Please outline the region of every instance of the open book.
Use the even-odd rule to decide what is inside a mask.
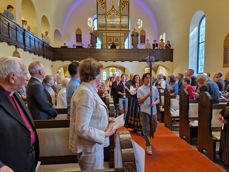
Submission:
[[[124,126],[125,121],[124,120],[124,114],[121,115],[115,118],[115,120],[113,121],[116,121],[112,123],[113,127],[114,131],[115,130],[123,126]]]

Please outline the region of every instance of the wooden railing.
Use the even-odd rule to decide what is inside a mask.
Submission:
[[[34,35],[30,32],[24,29],[16,23],[14,21],[10,20],[1,14],[0,15],[0,42],[5,42],[9,44],[9,45],[13,45],[24,50],[24,51],[28,51],[35,54],[52,60],[53,54],[53,48]]]
[[[53,53],[54,57],[53,60],[59,60],[63,61],[66,60],[81,60],[87,57],[92,57],[100,61],[145,61],[146,57],[150,55],[149,54],[154,56],[156,61],[173,61],[173,49],[103,49],[83,48],[54,48],[54,52]]]
[[[54,48],[50,46],[34,35],[30,32],[24,29],[15,22],[10,20],[1,14],[0,15],[0,42],[5,42],[9,44],[9,45],[13,45],[24,50],[54,61],[60,60],[65,61],[67,60],[72,61],[74,60],[79,61],[83,59],[88,57],[92,57],[100,61],[145,61],[146,56],[154,56],[156,61],[173,61],[173,49],[104,49],[82,48]]]

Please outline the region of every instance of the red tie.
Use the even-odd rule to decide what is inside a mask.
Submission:
[[[31,145],[35,143],[36,138],[35,133],[30,123],[23,110],[20,106],[15,97],[13,96],[9,96],[9,98],[14,107],[18,112],[20,114],[23,121],[27,128],[30,132],[31,140]]]

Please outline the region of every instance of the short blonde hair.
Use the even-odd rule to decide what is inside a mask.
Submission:
[[[31,63],[28,68],[30,75],[33,76],[36,74],[38,74],[39,70],[44,70],[44,68],[43,64],[39,61],[35,61]]]
[[[92,58],[88,58],[86,59],[81,61],[79,67],[80,80],[83,82],[89,82],[95,79],[97,75],[101,74],[100,73],[100,69],[104,68],[103,67],[103,65],[99,62]]]

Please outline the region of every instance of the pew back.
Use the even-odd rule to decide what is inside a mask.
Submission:
[[[218,119],[218,114],[221,109],[226,105],[222,104],[212,104],[212,98],[208,92],[205,92],[200,94],[199,102],[199,106],[198,115],[199,113],[198,122],[198,148],[200,152],[206,151],[206,152],[208,156],[211,160],[215,161],[216,153],[216,142],[220,140],[220,136],[221,124],[217,121]]]
[[[173,123],[177,121],[176,120],[180,119],[179,118],[179,101],[180,100],[176,99],[176,96],[172,96],[170,95],[170,91],[167,89],[165,89],[164,96],[164,122],[165,126],[172,130],[173,126]]]
[[[40,144],[40,159],[43,165],[44,164],[55,164],[70,163],[77,162],[77,158],[75,154],[69,151],[68,147],[69,135],[69,120],[36,120],[38,121],[34,121],[36,126],[39,140]]]
[[[194,139],[195,137],[196,139],[197,133],[198,121],[196,120],[198,116],[198,105],[197,101],[189,100],[189,96],[188,93],[183,90],[180,93],[180,99],[179,103],[180,107],[179,106],[180,111],[179,122],[180,122],[179,131],[179,136],[184,139],[189,143],[193,143]]]

